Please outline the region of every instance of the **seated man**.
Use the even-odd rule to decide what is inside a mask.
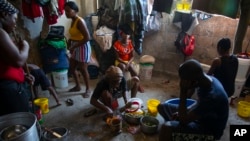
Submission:
[[[173,134],[183,133],[188,134],[209,135],[213,136],[215,140],[219,140],[223,134],[228,118],[229,110],[227,94],[224,89],[221,83],[213,76],[209,76],[203,72],[202,68],[199,62],[193,59],[185,61],[179,68],[180,86],[180,102],[179,107],[174,106],[170,104],[161,104],[157,107],[159,112],[166,122],[161,126],[159,137],[159,141],[172,141]],[[197,94],[198,96],[198,102],[196,106],[189,110],[187,110],[186,103],[186,99],[191,96],[190,89],[198,88]]]
[[[106,112],[107,116],[111,116],[113,115],[113,111],[117,109],[118,107],[117,98],[123,97],[125,105],[126,103],[127,105],[127,99],[126,94],[127,86],[125,78],[123,77],[123,73],[119,67],[111,66],[107,69],[105,76],[97,83],[97,84],[91,97],[90,102],[91,104],[105,112]]]

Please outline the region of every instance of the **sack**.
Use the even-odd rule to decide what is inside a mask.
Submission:
[[[161,21],[160,21],[162,17],[161,13],[157,12],[153,13],[155,14],[150,14],[150,15],[147,26],[147,31],[156,31],[160,30],[161,25]]]
[[[175,42],[175,45],[180,52],[186,56],[188,56],[192,55],[192,54],[194,50],[195,39],[193,35],[189,35],[186,33],[182,31],[182,32],[179,33]]]

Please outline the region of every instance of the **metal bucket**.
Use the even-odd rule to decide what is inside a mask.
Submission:
[[[62,138],[57,138],[57,137],[53,135],[53,133],[46,131],[45,131],[43,135],[44,141],[67,141],[68,134],[69,132],[67,128],[61,127],[53,127],[55,128],[51,128],[50,130],[60,135],[61,137]]]
[[[18,113],[14,113],[6,115],[0,117],[0,140],[3,141],[38,141],[40,140],[38,134],[37,125],[36,127],[37,121],[36,117],[34,114],[27,112],[16,112]]]

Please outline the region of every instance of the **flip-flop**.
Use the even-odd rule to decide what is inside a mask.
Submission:
[[[83,98],[87,98],[90,97],[91,92],[92,91],[88,90],[86,92],[82,94]]]
[[[92,109],[88,110],[85,114],[84,112],[84,117],[88,117],[94,115],[97,111],[97,109]]]
[[[72,106],[74,103],[72,99],[67,99],[66,102],[68,106]]]
[[[81,88],[75,87],[74,87],[70,89],[69,88],[69,92],[77,92],[81,90]]]

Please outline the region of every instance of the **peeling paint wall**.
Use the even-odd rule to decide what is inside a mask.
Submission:
[[[174,42],[180,30],[179,28],[172,24],[172,16],[168,14],[164,14],[163,16],[161,28],[160,30],[154,33],[146,34],[144,39],[143,46],[143,55],[145,54],[154,56],[156,60],[154,67],[153,75],[159,72],[162,73],[173,74],[177,75],[177,71],[179,66],[184,60],[183,56],[179,53],[176,52],[176,47],[174,46]],[[199,20],[199,25],[194,29],[193,34],[195,37],[195,50],[192,55],[187,58],[193,58],[198,60],[202,63],[208,64],[210,65],[215,57],[217,57],[217,53],[216,49],[218,40],[223,37],[227,37],[231,39],[231,46],[232,44],[231,51],[233,47],[235,36],[235,34],[238,22],[238,19],[233,19],[223,16],[215,15],[211,18],[206,20]],[[243,51],[244,51],[250,38],[250,29],[248,26],[248,30],[243,42]],[[250,51],[250,46],[247,50]]]

